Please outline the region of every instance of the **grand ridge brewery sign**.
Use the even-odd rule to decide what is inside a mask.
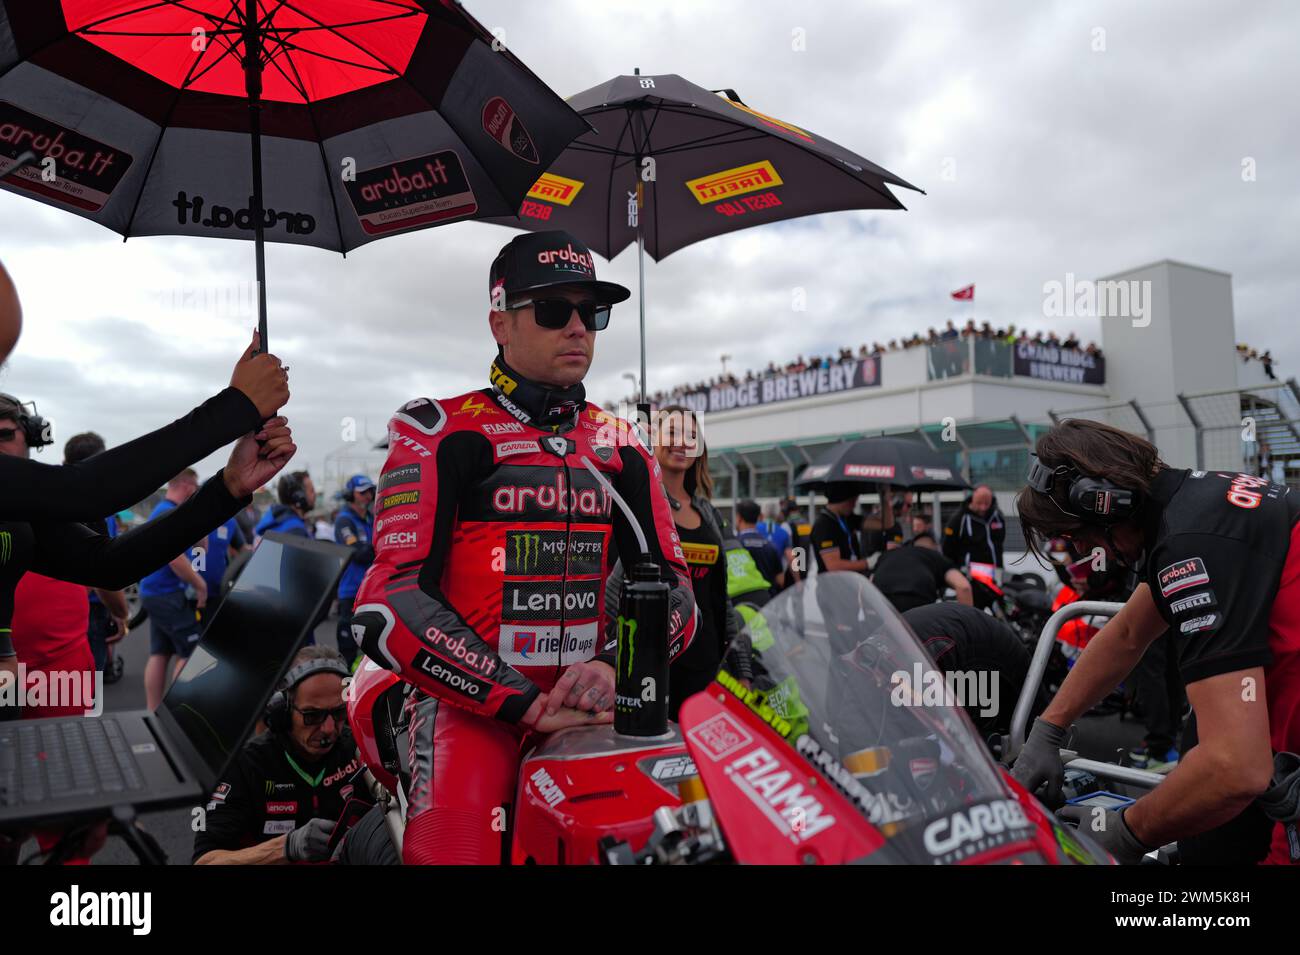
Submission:
[[[878,356],[830,364],[827,368],[810,369],[802,372],[785,373],[735,384],[675,393],[672,400],[689,408],[695,413],[700,414],[771,404],[794,399],[845,392],[863,388],[880,386],[880,360]]]

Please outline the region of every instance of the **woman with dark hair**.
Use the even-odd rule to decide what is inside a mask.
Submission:
[[[729,671],[747,687],[752,679],[751,645],[728,598],[726,554],[724,548],[725,522],[711,502],[713,484],[708,469],[707,448],[693,411],[674,404],[657,410],[654,449],[661,473],[662,486],[671,507],[676,529],[690,574],[700,619],[692,645],[671,664],[669,716],[676,721],[682,701],[707,687],[725,661]],[[621,566],[615,566],[607,580],[605,593],[607,622],[617,615],[623,575]]]
[[[1282,823],[1300,812],[1300,772],[1288,772],[1282,757],[1275,768],[1273,754],[1300,753],[1300,494],[1249,474],[1178,470],[1163,464],[1154,445],[1137,436],[1097,422],[1069,419],[1041,437],[1017,506],[1029,547],[1040,555],[1049,539],[1060,536],[1081,549],[1135,568],[1140,582],[1122,609],[1093,637],[1027,739],[1012,773],[1031,792],[1046,784],[1048,799],[1059,796],[1063,770],[1060,753],[1071,723],[1127,678],[1155,640],[1168,630],[1193,713],[1177,765],[1158,788],[1125,809],[1106,812],[1102,829],[1083,806],[1065,809],[1121,862],[1138,863],[1146,852],[1177,840],[1184,863],[1300,863]]]

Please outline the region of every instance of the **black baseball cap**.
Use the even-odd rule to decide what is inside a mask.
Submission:
[[[581,241],[565,230],[521,233],[504,246],[492,263],[489,281],[489,293],[495,305],[497,288],[503,288],[506,304],[527,292],[558,286],[581,288],[589,290],[600,303],[613,305],[630,298],[630,290],[616,283],[596,280],[593,254]]]

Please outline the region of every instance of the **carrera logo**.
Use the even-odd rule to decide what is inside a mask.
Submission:
[[[527,440],[518,440],[500,443],[494,447],[494,453],[498,459],[504,457],[524,453],[537,453],[540,449],[535,442]]]
[[[565,206],[570,206],[584,186],[584,182],[564,177],[551,173],[543,173],[537,180],[527,193],[528,197]]]
[[[1185,621],[1180,626],[1179,631],[1184,634],[1207,631],[1216,629],[1219,621],[1219,614],[1213,613]]]
[[[299,804],[295,801],[286,801],[282,802],[266,802],[266,815],[293,815],[297,813]]]
[[[536,626],[509,624],[502,625],[498,642],[500,657],[504,663],[517,666],[552,666],[561,660],[565,663],[583,662],[594,657],[598,637],[597,624],[593,622],[566,627],[562,639],[559,626]]]
[[[418,503],[420,499],[420,490],[397,492],[386,496],[381,499],[379,509],[382,511],[394,507]]]
[[[1204,591],[1170,602],[1170,614],[1177,615],[1186,611],[1207,607],[1216,607],[1216,600],[1212,592]]]
[[[688,732],[688,736],[699,746],[712,761],[717,762],[752,742],[752,736],[730,714],[723,712],[711,717]]]
[[[568,243],[563,249],[544,250],[538,253],[537,260],[539,264],[556,266],[571,271],[576,271],[594,277],[594,267],[590,256],[580,253],[572,247],[572,243]]]
[[[844,477],[884,478],[893,478],[895,474],[895,467],[891,465],[847,464],[844,467]]]
[[[380,541],[380,545],[385,547],[408,548],[418,545],[418,534],[414,531],[402,531],[400,532],[392,532],[384,536]]]
[[[483,130],[495,141],[517,157],[534,165],[539,162],[538,153],[528,132],[515,112],[505,99],[498,96],[489,100],[485,106],[482,115]]]
[[[418,483],[421,479],[421,466],[417,463],[403,466],[381,473],[378,487],[381,492],[393,486],[410,483]]]
[[[782,181],[771,162],[764,160],[759,162],[725,170],[711,175],[689,180],[685,184],[701,205],[706,205],[721,199],[782,185]]]
[[[952,861],[970,856],[1008,841],[1017,830],[1026,829],[1030,826],[1021,806],[1013,800],[1001,800],[990,803],[977,805],[931,823],[925,828],[923,840],[926,850],[939,861]]]
[[[730,779],[763,813],[774,826],[796,844],[807,841],[834,825],[836,821],[802,782],[765,748],[759,746],[730,763],[725,770]]]
[[[523,433],[525,429],[521,423],[508,421],[497,423],[486,423],[480,426],[484,433],[495,436],[506,434]]]
[[[491,677],[497,669],[498,659],[485,650],[475,650],[468,647],[464,636],[451,637],[436,627],[431,626],[425,631],[424,639],[430,646],[484,676]]]
[[[1189,588],[1209,583],[1209,577],[1201,558],[1190,558],[1170,565],[1160,570],[1157,579],[1162,595],[1168,597],[1172,594]]]
[[[418,650],[413,660],[414,667],[457,694],[478,702],[486,701],[490,690],[490,684],[460,670],[440,660],[426,650]]]

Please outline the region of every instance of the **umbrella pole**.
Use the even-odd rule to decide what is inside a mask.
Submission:
[[[638,244],[638,259],[639,277],[638,284],[640,312],[640,403],[644,405],[648,404],[648,396],[646,369],[646,319],[645,296],[644,259],[644,239],[642,222],[644,217],[644,209],[640,208],[638,212],[637,240]],[[641,204],[642,191],[638,183],[638,204]]]
[[[266,302],[265,249],[261,147],[260,100],[262,89],[261,41],[257,19],[257,0],[245,0],[245,21],[244,40],[245,44],[244,69],[250,117],[253,194],[250,201],[250,209],[254,221],[255,241],[255,262],[258,297],[258,325],[261,352],[269,351]]]

